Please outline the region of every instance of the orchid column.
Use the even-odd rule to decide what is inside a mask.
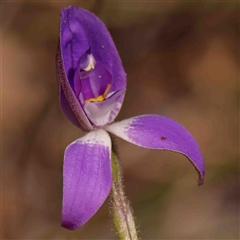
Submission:
[[[190,133],[182,126],[173,120],[156,115],[144,115],[113,123],[122,105],[126,89],[126,76],[118,53],[110,35],[104,24],[93,14],[83,9],[76,7],[69,7],[61,11],[59,44],[57,54],[57,73],[59,84],[60,103],[62,111],[67,118],[77,127],[88,133],[83,137],[76,140],[67,147],[64,156],[64,170],[62,226],[70,230],[80,227],[92,217],[104,202],[112,189],[111,194],[115,227],[118,233],[125,230],[119,227],[127,226],[130,235],[118,235],[120,239],[137,239],[135,227],[131,211],[128,210],[129,222],[124,218],[116,220],[116,214],[121,210],[116,201],[123,194],[122,201],[130,208],[122,190],[119,165],[116,152],[112,150],[112,141],[108,132],[124,139],[129,142],[145,148],[169,150],[183,154],[189,159],[199,174],[199,184],[203,184],[204,170],[204,163],[198,146]],[[114,191],[120,196],[114,197],[113,193],[116,186],[122,191]],[[131,229],[128,224],[133,224]]]

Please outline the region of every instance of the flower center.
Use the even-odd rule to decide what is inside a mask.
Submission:
[[[104,93],[96,98],[90,98],[85,100],[85,104],[87,102],[103,102],[101,101],[105,100],[106,97],[111,87],[111,86],[112,85],[108,84],[106,89]]]
[[[105,100],[110,91],[112,78],[111,75],[105,67],[98,61],[94,57],[92,53],[88,49],[83,55],[80,59],[79,64],[74,76],[74,88],[76,95],[80,101],[83,105],[88,102],[101,102]]]

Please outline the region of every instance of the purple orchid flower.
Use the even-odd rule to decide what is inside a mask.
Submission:
[[[198,146],[191,134],[180,124],[166,117],[155,115],[144,115],[135,117],[118,122],[112,123],[119,112],[122,105],[126,89],[126,76],[119,56],[110,34],[103,23],[95,15],[88,11],[77,7],[70,7],[62,10],[60,20],[60,34],[57,55],[57,70],[60,92],[60,104],[63,113],[74,125],[89,133],[73,142],[66,148],[64,158],[64,176],[62,222],[62,226],[70,230],[74,230],[88,221],[97,211],[108,197],[111,187],[112,181],[111,158],[111,140],[108,132],[113,134],[129,142],[145,148],[167,150],[183,154],[189,159],[199,174],[199,185],[203,184],[204,174],[204,162]]]

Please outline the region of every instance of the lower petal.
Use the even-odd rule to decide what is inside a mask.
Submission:
[[[204,168],[204,162],[198,145],[191,134],[181,125],[173,120],[168,118],[156,115],[141,115],[143,116],[134,117],[129,119],[114,123],[110,125],[105,127],[106,130],[127,141],[137,145],[145,148],[156,149],[168,150],[180,153],[186,156],[191,162],[193,164],[199,175],[199,185],[203,184],[205,171]]]
[[[111,153],[111,141],[107,132],[101,129],[90,133],[70,144],[65,150],[64,163],[63,203],[62,214],[62,226],[70,230],[74,230],[81,226],[91,218],[102,205],[110,192],[112,180],[110,155]]]

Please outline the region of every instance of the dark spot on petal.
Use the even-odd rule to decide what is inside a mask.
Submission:
[[[74,230],[78,228],[79,227],[75,224],[71,222],[65,221],[63,221],[61,225],[63,227],[69,230]]]
[[[162,141],[166,140],[166,137],[162,136],[161,139],[162,140],[164,140]]]

